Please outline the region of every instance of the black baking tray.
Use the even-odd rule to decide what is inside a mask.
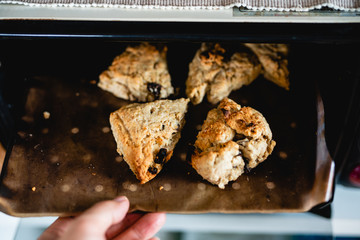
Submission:
[[[260,77],[252,84],[232,93],[230,97],[242,105],[251,106],[263,113],[271,126],[277,145],[268,160],[249,173],[245,174],[222,190],[203,180],[191,167],[186,160],[189,144],[194,142],[196,134],[208,111],[217,106],[204,102],[197,106],[190,105],[185,127],[172,159],[155,179],[144,185],[140,185],[124,161],[118,158],[115,142],[109,130],[108,115],[113,111],[130,102],[119,99],[97,87],[98,76],[127,45],[136,43],[109,41],[11,41],[3,51],[3,61],[4,77],[2,81],[3,114],[8,122],[7,138],[1,138],[7,147],[7,155],[1,172],[0,195],[0,207],[3,212],[19,216],[71,215],[85,209],[97,201],[113,198],[119,194],[129,196],[132,210],[178,212],[182,213],[209,212],[241,213],[248,212],[298,212],[307,211],[317,205],[331,201],[333,191],[334,163],[326,147],[324,106],[317,82],[323,64],[313,65],[319,59],[324,59],[320,50],[313,46],[313,57],[309,58],[305,51],[310,49],[308,45],[291,45],[289,58],[291,77],[289,92]],[[169,69],[175,87],[179,89],[179,97],[184,96],[184,83],[187,76],[188,66],[200,44],[199,42],[170,42],[162,41],[161,44],[167,44]],[[238,43],[227,42],[223,44],[236,48]],[[50,119],[44,119],[43,112],[50,112]]]

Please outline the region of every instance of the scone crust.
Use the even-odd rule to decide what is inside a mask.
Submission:
[[[136,176],[140,180],[142,184],[147,182],[156,176],[161,170],[163,166],[171,157],[176,144],[181,136],[181,130],[185,123],[185,115],[189,99],[182,98],[177,100],[158,100],[153,102],[141,104],[137,103],[131,104],[121,108],[110,115],[110,122],[113,134],[117,143],[117,151],[122,156]],[[155,160],[161,149],[166,149],[166,157],[165,155],[159,164]]]
[[[207,118],[204,122],[195,142],[195,150],[192,156],[191,164],[203,178],[216,185],[222,188],[230,181],[236,180],[244,171],[245,163],[247,168],[253,168],[266,159],[271,153],[276,143],[272,138],[272,133],[266,120],[261,113],[250,107],[242,107],[231,99],[226,98],[220,102],[218,107],[209,111]]]
[[[137,46],[128,46],[124,52],[115,58],[109,68],[100,74],[98,86],[104,90],[111,92],[117,97],[132,101],[138,101],[143,102],[166,98],[174,92],[174,90],[171,84],[171,78],[168,70],[166,57],[167,51],[166,46],[160,49],[148,43],[143,43]]]
[[[287,58],[288,52],[288,45],[284,44],[262,44],[246,43],[245,46],[249,47],[257,56],[263,67],[264,71],[264,77],[269,80],[273,82],[279,86],[289,90],[289,84],[290,86],[289,77],[288,62]]]
[[[225,58],[226,50],[217,43],[215,44],[203,43],[200,48],[196,53],[192,61],[189,65],[189,72],[186,84],[186,93],[194,105],[201,103],[205,95],[210,103],[215,104],[217,103],[229,95],[232,91],[240,88],[244,85],[247,85],[257,78],[261,71],[261,66],[257,58],[254,54],[245,52],[241,53],[234,53],[229,60]]]

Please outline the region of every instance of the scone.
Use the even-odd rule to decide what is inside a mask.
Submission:
[[[128,46],[125,51],[114,59],[111,66],[105,71],[100,74],[98,86],[104,90],[108,91],[120,98],[132,101],[138,101],[143,102],[166,98],[174,92],[174,90],[171,84],[171,79],[168,70],[166,57],[167,51],[166,46],[161,49],[147,43],[143,43],[134,47]]]
[[[181,130],[185,123],[185,115],[189,99],[182,98],[177,100],[159,100],[152,102],[140,104],[136,103],[125,106],[110,114],[110,122],[112,131],[117,144],[117,150],[127,163],[137,178],[143,184],[154,178],[162,169],[164,164],[171,158],[174,148],[181,136]]]
[[[189,65],[189,73],[186,82],[186,93],[194,105],[201,103],[206,93],[209,103],[215,104],[229,95],[232,91],[240,88],[244,85],[250,84],[260,74],[261,66],[255,55],[247,52],[233,54],[230,59],[226,59],[226,50],[220,46],[220,44],[203,43],[200,48],[196,53],[192,61]]]
[[[194,168],[203,178],[216,185],[220,188],[224,188],[226,184],[230,181],[236,180],[244,171],[245,166],[249,169],[256,167],[259,163],[263,162],[271,153],[276,143],[272,138],[272,133],[266,120],[261,113],[250,107],[242,107],[230,99],[226,98],[220,102],[218,107],[209,111],[207,118],[204,122],[195,142],[195,150],[191,158],[191,163]]]
[[[279,86],[289,90],[289,75],[287,55],[288,55],[288,45],[284,44],[262,44],[246,43],[245,45],[253,51],[257,56],[263,67],[264,71],[264,77],[269,80],[273,82]]]

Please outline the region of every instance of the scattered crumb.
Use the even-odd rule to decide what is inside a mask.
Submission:
[[[75,96],[79,97],[77,96],[80,96],[80,94],[81,93],[77,92],[76,91]]]
[[[52,163],[56,163],[59,159],[59,156],[55,155],[56,156],[52,156],[50,159],[50,160]]]
[[[75,127],[71,129],[71,133],[75,134],[79,133],[79,128]]]
[[[171,184],[167,183],[165,183],[164,186],[164,190],[166,191],[170,191],[172,187],[171,188]]]
[[[35,186],[30,189],[34,192],[35,190],[36,192],[36,187]]]
[[[185,153],[181,153],[180,155],[180,159],[183,161],[186,161],[187,154]]]
[[[95,191],[98,192],[99,192],[103,191],[104,187],[101,185],[96,185],[95,187]]]
[[[123,161],[123,157],[119,156],[118,155],[115,159],[116,162],[122,162]]]
[[[270,190],[274,189],[275,187],[275,183],[273,182],[266,182],[266,187]]]
[[[103,127],[102,130],[103,133],[109,133],[110,132],[110,128],[108,127]]]
[[[161,191],[165,188],[162,186],[160,186],[159,189]]]
[[[130,191],[135,192],[137,189],[137,185],[133,184],[130,184],[129,189]]]
[[[286,152],[282,151],[279,152],[279,157],[283,159],[286,159],[288,156]]]
[[[47,128],[43,128],[41,132],[44,134],[47,134],[49,131],[49,129]]]
[[[196,124],[196,130],[200,131],[202,129],[202,125],[198,124],[197,126]]]
[[[18,131],[17,133],[20,137],[20,138],[24,139],[28,136],[27,135],[26,133],[22,131]]]
[[[68,192],[70,190],[70,186],[67,184],[65,184],[61,186],[61,190],[64,192]]]
[[[48,111],[44,111],[43,114],[44,119],[49,119],[50,117],[50,113]]]
[[[232,188],[235,190],[239,190],[240,188],[240,184],[235,182],[232,184]]]
[[[296,128],[297,127],[297,123],[295,122],[291,122],[290,125],[291,128]]]
[[[90,83],[91,84],[95,85],[97,82],[96,80],[91,80]]]
[[[94,176],[98,175],[94,172],[92,173],[90,174]]]

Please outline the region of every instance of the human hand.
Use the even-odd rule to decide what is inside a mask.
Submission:
[[[142,240],[155,239],[157,238],[152,238],[156,232],[158,232],[165,222],[165,213],[149,213],[145,214],[137,213],[131,213],[127,214],[129,207],[129,200],[125,197],[118,197],[113,200],[105,201],[96,204],[78,216],[74,217],[59,217],[54,223],[48,227],[38,239],[39,240],[101,240],[105,239],[124,240]]]

